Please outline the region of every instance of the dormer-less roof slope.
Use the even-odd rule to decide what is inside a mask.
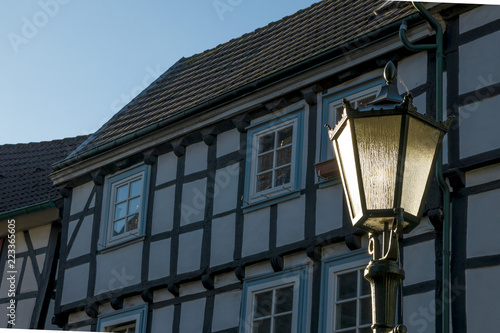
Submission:
[[[385,0],[326,0],[315,4],[308,8],[202,53],[180,60],[112,118],[72,155],[72,159],[55,165],[56,170],[71,164],[94,148],[105,151],[116,139],[120,144],[126,136],[172,117],[190,110],[227,94],[300,63],[398,20],[414,12],[411,5],[406,3],[394,3],[378,15],[374,15],[374,10],[385,4]],[[196,112],[203,112],[202,108]]]
[[[77,137],[45,142],[21,144],[10,144],[0,145],[0,215],[37,204],[53,200],[59,196],[57,190],[52,184],[49,175],[52,170],[52,164],[66,157],[82,143],[89,136],[79,136]]]

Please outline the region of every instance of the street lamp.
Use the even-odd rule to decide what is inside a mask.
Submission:
[[[377,98],[361,110],[352,108],[347,100],[343,100],[344,108],[343,116],[334,129],[329,128],[329,136],[332,141],[346,198],[351,220],[354,226],[368,232],[370,240],[368,249],[373,258],[365,270],[365,278],[370,282],[372,298],[372,329],[374,333],[399,332],[406,332],[406,328],[402,325],[395,326],[397,290],[400,282],[405,278],[399,259],[398,235],[402,232],[407,233],[418,225],[425,209],[425,197],[429,187],[441,143],[450,123],[439,123],[428,117],[417,112],[412,103],[412,97],[409,93],[404,99],[400,96],[394,82],[396,77],[396,69],[393,63],[389,61],[384,70],[384,77],[387,83],[381,90]],[[382,248],[378,239],[379,235],[383,236]]]

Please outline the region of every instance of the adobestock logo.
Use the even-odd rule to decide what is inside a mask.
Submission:
[[[21,18],[22,24],[20,34],[15,32],[9,32],[7,36],[15,53],[17,54],[21,45],[27,44],[38,35],[39,31],[49,23],[50,19],[56,16],[59,12],[61,6],[70,2],[70,0],[41,0],[37,3],[40,9],[37,11],[29,18],[25,16]]]

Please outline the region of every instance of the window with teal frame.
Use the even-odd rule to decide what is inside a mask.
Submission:
[[[129,333],[146,333],[147,317],[147,305],[140,305],[116,311],[98,316],[97,331],[100,332]]]
[[[292,333],[305,332],[306,328],[307,298],[308,283],[307,279],[308,275],[308,266],[304,265],[288,269],[279,273],[268,274],[249,278],[245,280],[243,287],[243,292],[239,333],[258,333],[262,332],[273,333]]]
[[[301,185],[302,149],[304,127],[303,116],[305,109],[301,108],[248,127],[247,136],[247,148],[244,203],[244,207],[260,204],[268,205],[280,200],[285,200],[291,197],[298,196]]]
[[[322,279],[321,310],[321,332],[326,333],[371,333],[371,307],[370,286],[368,281],[364,277],[364,270],[370,259],[365,249],[324,260],[322,270],[323,274]]]
[[[149,167],[145,165],[131,168],[111,176],[107,180],[106,220],[104,234],[106,238],[106,246],[111,246],[125,242],[142,236],[144,232],[145,216],[146,215],[149,172]]]
[[[322,129],[320,143],[321,141],[320,154],[320,162],[334,158],[333,148],[331,142],[328,137],[327,129],[322,125],[329,124],[333,129],[341,117],[343,110],[342,100],[346,98],[354,108],[361,108],[365,107],[367,103],[375,99],[382,85],[385,81],[380,75],[376,77],[368,80],[344,87],[323,95],[322,100],[322,112],[321,123]]]

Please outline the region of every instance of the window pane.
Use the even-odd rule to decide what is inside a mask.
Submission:
[[[354,327],[356,326],[356,300],[340,304],[337,304],[336,309],[336,328],[339,329]]]
[[[274,324],[273,333],[287,333],[291,332],[292,322],[292,314],[287,314],[289,315],[284,315],[276,317],[275,316]]]
[[[275,186],[278,186],[290,183],[290,174],[291,170],[290,166],[288,166],[276,170],[275,173]]]
[[[135,197],[140,195],[142,191],[142,179],[140,179],[135,181],[130,184],[130,198]]]
[[[255,333],[270,333],[271,331],[271,319],[269,318],[267,319],[255,321],[253,323],[253,327],[252,332]]]
[[[123,219],[121,220],[115,221],[113,225],[113,236],[116,236],[123,233],[124,231],[125,223],[125,219]]]
[[[357,271],[343,274],[337,276],[337,291],[338,293],[337,300],[343,300],[357,297]]]
[[[371,298],[367,298],[360,300],[360,323],[361,325],[366,324],[370,324],[371,322]]]
[[[372,329],[370,327],[367,327],[359,329],[359,331],[357,332],[362,333],[373,333]]]
[[[129,216],[127,220],[127,231],[136,230],[138,227],[138,214],[134,214],[136,215]]]
[[[116,189],[116,194],[115,203],[121,202],[127,199],[128,197],[128,184],[121,186]]]
[[[275,134],[273,133],[271,133],[260,137],[259,140],[259,153],[260,153],[275,149],[274,148],[274,138]]]
[[[292,146],[288,146],[288,147],[283,148],[276,151],[277,156],[276,161],[276,166],[278,167],[287,164],[291,162],[292,150]]]
[[[268,189],[272,187],[272,172],[268,172],[257,176],[257,192],[262,191]]]
[[[268,291],[270,292],[258,293],[260,294],[255,294],[254,313],[254,318],[258,318],[271,315],[272,303],[272,297],[273,291]]]
[[[126,216],[126,211],[127,205],[126,201],[115,206],[114,219],[118,219],[122,218]]]
[[[275,292],[275,313],[281,313],[289,311],[292,311],[293,305],[293,286],[292,286],[284,288],[278,289]]]
[[[274,153],[272,152],[265,154],[258,157],[258,168],[257,172],[261,172],[269,170],[273,168],[273,161]]]
[[[292,143],[293,131],[293,127],[288,127],[279,131],[278,132],[278,141],[277,148],[282,147],[284,146]]]
[[[138,197],[131,200],[129,200],[128,209],[127,215],[129,215],[140,212],[139,211],[140,201],[140,197]]]

